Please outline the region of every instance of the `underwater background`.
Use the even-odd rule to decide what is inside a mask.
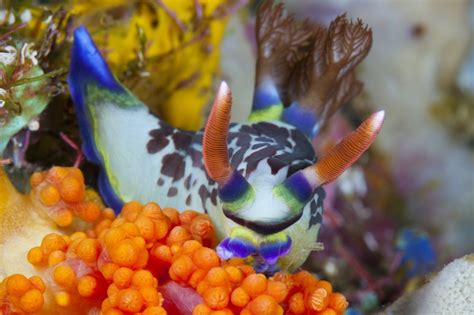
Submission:
[[[335,291],[342,293],[350,304],[345,314],[365,314],[383,311],[401,296],[409,294],[426,283],[450,261],[474,253],[474,0],[443,1],[347,0],[289,1],[278,1],[297,19],[307,19],[326,28],[338,16],[345,13],[350,20],[361,19],[372,30],[372,46],[367,56],[354,71],[363,85],[362,91],[333,115],[311,143],[321,156],[358,126],[373,112],[385,109],[385,121],[377,140],[361,158],[335,181],[325,186],[324,213],[318,239],[324,246],[311,254],[301,268],[330,282]],[[104,207],[97,194],[100,168],[84,156],[80,131],[67,79],[70,63],[74,29],[81,25],[85,26],[116,78],[148,107],[149,111],[174,127],[195,132],[204,127],[221,81],[225,80],[232,89],[232,122],[246,122],[252,109],[258,52],[255,30],[257,12],[263,1],[227,0],[92,0],[52,1],[0,0],[0,162],[8,177],[18,191],[25,194],[36,187],[32,175],[41,173],[43,182],[53,166],[78,167],[83,175],[68,170],[89,187],[79,201],[85,204],[94,201]],[[0,276],[5,278],[18,257],[7,251],[18,229],[10,229],[8,197],[14,192],[0,185],[0,229]],[[51,230],[36,222],[27,228],[40,239]],[[25,250],[39,244],[17,245]],[[100,220],[116,218],[106,212]],[[96,210],[86,207],[84,217]]]

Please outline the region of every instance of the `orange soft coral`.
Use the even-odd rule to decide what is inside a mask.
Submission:
[[[210,264],[213,259],[204,257],[212,257],[216,254],[214,250],[204,247],[187,252],[183,248],[187,248],[190,241],[185,241],[182,246],[173,256],[170,271],[170,276],[180,282],[196,288],[197,292],[203,297],[203,303],[198,305],[194,310],[193,314],[249,314],[317,314],[321,313],[328,314],[342,314],[349,304],[341,293],[333,293],[331,284],[327,281],[319,280],[308,272],[300,272],[293,275],[286,273],[278,273],[269,279],[263,274],[257,274],[253,268],[245,264],[243,260],[236,259]],[[180,271],[181,278],[175,275],[176,269]]]
[[[39,247],[29,251],[31,244],[36,244],[40,242],[42,236],[52,233],[63,234],[68,229],[83,229],[101,217],[103,207],[97,194],[86,190],[82,173],[77,168],[55,167],[46,172],[38,172],[33,174],[30,179],[31,191],[26,194],[20,194],[10,182],[4,168],[0,166],[0,223],[2,227],[0,234],[0,267],[0,276],[4,277],[9,274],[18,273],[29,275],[34,274],[34,269],[26,263],[21,263],[28,252],[28,260],[34,265],[45,263],[55,264],[64,259],[60,252],[55,252],[50,258],[51,250],[42,251]]]
[[[18,273],[7,277],[0,285],[0,311],[26,314],[33,313],[55,313],[84,314],[93,309],[101,314],[141,314],[145,315],[173,313],[218,315],[233,314],[342,314],[348,304],[342,293],[334,293],[330,283],[316,278],[307,272],[300,272],[296,274],[278,273],[270,278],[258,273],[242,259],[235,258],[225,261],[220,260],[214,249],[207,247],[215,242],[214,229],[208,217],[190,210],[180,213],[174,208],[161,209],[155,202],[144,205],[137,202],[130,202],[124,205],[120,216],[116,218],[111,209],[94,209],[86,203],[82,175],[77,170],[55,168],[50,172],[34,174],[31,179],[33,189],[32,196],[39,196],[40,207],[46,207],[46,214],[54,217],[66,204],[73,217],[96,219],[94,225],[86,225],[84,230],[65,235],[55,232],[48,233],[33,247],[24,256],[39,276],[27,277]],[[189,308],[175,306],[180,303]]]

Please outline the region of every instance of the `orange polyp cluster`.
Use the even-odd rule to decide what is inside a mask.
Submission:
[[[101,206],[97,202],[86,200],[91,198],[86,192],[83,175],[78,168],[53,167],[48,172],[37,172],[32,175],[30,179],[30,184],[32,188],[32,196],[37,197],[45,208],[47,213],[59,226],[64,227],[71,225],[75,215],[87,222],[92,222],[98,219],[101,213]]]
[[[330,283],[316,278],[307,272],[300,272],[293,275],[281,272],[270,278],[258,273],[242,259],[236,257],[223,262],[212,247],[215,243],[214,229],[207,215],[188,210],[180,213],[174,208],[161,208],[155,202],[143,205],[138,202],[130,202],[124,205],[120,216],[116,218],[112,209],[101,209],[95,196],[85,198],[82,175],[77,169],[54,168],[48,172],[34,174],[31,178],[31,186],[38,189],[42,204],[68,204],[68,209],[87,221],[96,221],[87,230],[65,235],[54,233],[46,235],[39,246],[31,248],[27,255],[28,260],[49,282],[45,284],[39,276],[28,278],[21,275],[14,275],[7,278],[0,284],[0,314],[9,312],[30,313],[40,311],[45,303],[43,296],[48,297],[58,313],[66,313],[83,305],[99,308],[101,315],[122,314],[158,315],[167,314],[164,303],[165,291],[160,291],[160,283],[163,289],[171,282],[194,289],[203,301],[193,309],[193,315],[312,314],[342,314],[349,304],[342,294],[334,292]]]
[[[26,314],[33,313],[40,311],[44,304],[44,299],[43,294],[45,291],[45,285],[41,278],[37,276],[30,277],[29,279],[22,275],[18,274],[14,274],[4,279],[0,284],[0,299],[1,297],[0,313],[7,310],[8,305],[8,311]]]
[[[113,283],[109,285],[107,292],[107,297],[102,304],[102,311],[105,313],[121,312],[138,313],[142,312],[152,314],[167,314],[162,306],[163,302],[162,294],[158,292],[158,281],[149,270],[140,270],[134,271],[128,268],[122,267],[116,270],[113,274]]]
[[[235,259],[220,264],[221,266],[210,268],[197,285],[197,291],[203,298],[204,303],[196,307],[193,314],[208,314],[212,315],[225,314],[283,314],[283,308],[279,303],[283,302],[287,294],[287,289],[284,283],[267,279],[266,275],[260,274],[256,274],[253,268],[247,265],[241,260]]]
[[[205,257],[212,257],[213,249],[203,247],[187,253],[182,249],[172,259],[173,263],[170,268],[170,277],[178,281],[183,281],[188,285],[194,288],[203,298],[203,304],[199,304],[194,310],[193,315],[243,314],[241,315],[290,314],[342,314],[349,304],[341,293],[333,293],[331,284],[327,281],[319,280],[307,272],[300,272],[294,275],[281,272],[268,279],[264,274],[258,274],[249,266],[239,259],[232,259],[226,262],[209,263],[214,259],[201,259]],[[172,274],[176,272],[176,265],[181,272],[177,277]],[[186,246],[186,241],[182,247]]]

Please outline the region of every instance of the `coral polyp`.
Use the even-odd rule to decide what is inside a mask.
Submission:
[[[16,313],[26,314],[49,313],[83,314],[92,311],[108,314],[173,314],[177,311],[183,314],[314,314],[321,312],[325,314],[341,314],[348,304],[343,295],[333,292],[331,284],[303,271],[293,274],[278,272],[272,278],[258,272],[242,258],[221,259],[213,247],[216,242],[213,224],[207,215],[190,210],[179,212],[173,208],[162,208],[156,203],[141,204],[135,201],[126,203],[117,218],[112,210],[90,202],[84,202],[86,193],[82,174],[78,169],[56,167],[47,172],[33,174],[30,180],[34,188],[31,197],[34,203],[55,213],[66,203],[71,210],[72,221],[92,221],[93,223],[78,225],[73,233],[60,230],[44,235],[41,240],[24,255],[22,261],[27,262],[34,267],[28,274],[15,273],[6,277],[0,284],[0,308],[5,314]],[[100,210],[89,214],[92,204]],[[60,225],[57,216],[51,216],[52,220]],[[67,178],[74,178],[74,184],[69,184]],[[73,198],[77,203],[70,203]]]

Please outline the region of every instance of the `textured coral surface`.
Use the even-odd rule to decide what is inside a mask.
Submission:
[[[180,212],[173,208],[162,208],[155,203],[142,204],[135,202],[126,203],[118,218],[110,208],[103,208],[96,196],[86,192],[82,174],[78,169],[54,167],[51,171],[32,174],[30,181],[32,189],[30,195],[20,195],[10,184],[3,172],[2,183],[9,195],[15,197],[16,212],[25,214],[21,230],[34,232],[35,237],[20,236],[17,229],[6,229],[2,237],[3,251],[16,260],[2,260],[2,267],[9,275],[0,284],[0,311],[6,314],[86,314],[91,311],[102,314],[287,314],[341,314],[349,304],[341,293],[334,292],[331,284],[304,271],[293,274],[278,272],[271,277],[258,273],[242,259],[221,260],[213,248],[216,242],[214,228],[207,215],[188,210]],[[0,195],[3,218],[13,202]]]

